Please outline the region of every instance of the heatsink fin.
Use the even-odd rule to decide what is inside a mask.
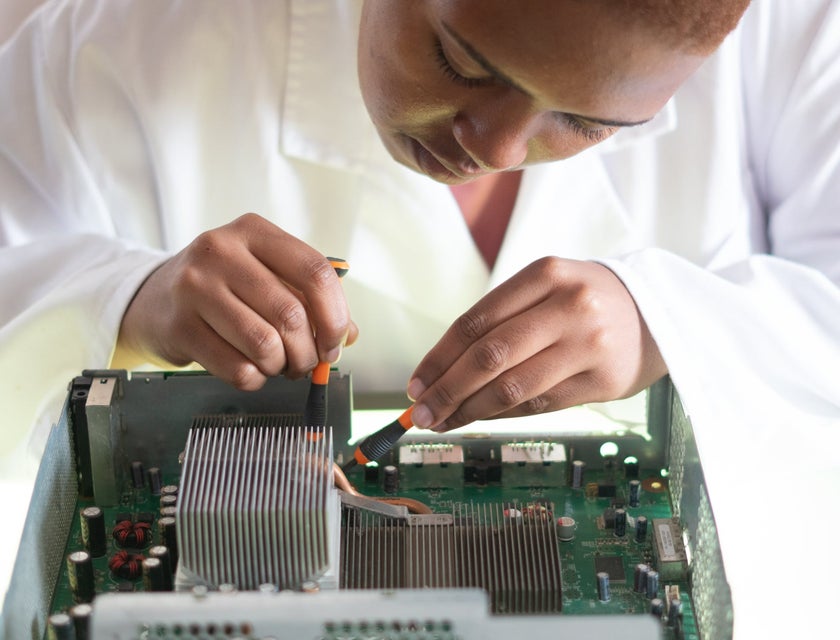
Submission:
[[[189,432],[183,459],[178,506],[179,584],[203,584],[213,588],[227,583],[241,590],[252,590],[267,584],[283,589],[297,589],[307,582],[317,581],[330,571],[337,543],[338,499],[333,485],[332,433],[285,426],[285,416],[253,415],[240,418],[228,416],[207,416],[196,418]]]

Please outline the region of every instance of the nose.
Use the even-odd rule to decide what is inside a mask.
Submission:
[[[534,111],[524,96],[508,96],[496,99],[487,99],[464,108],[455,116],[452,126],[455,139],[478,166],[489,171],[500,171],[512,169],[522,164],[527,158],[529,141],[536,135],[539,125],[539,114]]]

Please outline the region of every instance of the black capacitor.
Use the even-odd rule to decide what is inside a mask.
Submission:
[[[161,496],[170,495],[178,495],[178,485],[166,485],[161,488]]]
[[[102,557],[107,551],[107,540],[104,513],[98,506],[89,506],[82,509],[80,513],[81,535],[87,550],[92,557]]]
[[[668,608],[667,623],[668,626],[674,628],[678,626],[681,614],[682,604],[680,600],[676,599],[672,599]]]
[[[89,640],[90,628],[90,621],[93,609],[91,605],[86,603],[78,604],[71,608],[69,613],[73,620],[76,640]]]
[[[650,602],[650,613],[660,620],[664,612],[664,602],[659,598],[653,598]]]
[[[646,595],[648,599],[653,599],[657,597],[659,588],[659,572],[650,569],[647,576]]]
[[[636,565],[634,572],[634,591],[640,593],[646,593],[648,577],[650,569],[648,565],[641,563]]]
[[[596,575],[597,583],[598,599],[603,602],[606,602],[610,600],[609,574],[606,572],[598,572]]]
[[[572,471],[571,486],[575,489],[583,488],[585,464],[582,460],[574,460],[572,463]]]
[[[70,553],[67,557],[67,568],[69,581],[74,598],[77,603],[88,603],[93,600],[95,589],[94,569],[91,555],[86,551],[77,551]]]
[[[165,573],[163,564],[159,558],[150,557],[143,560],[142,565],[144,591],[155,591],[153,592],[165,591]]]
[[[635,524],[635,541],[638,543],[644,543],[646,539],[647,533],[648,521],[645,516],[637,516]]]
[[[627,515],[625,509],[617,508],[615,511],[615,519],[614,530],[615,536],[620,537],[624,537],[626,531]]]
[[[75,630],[72,618],[67,613],[56,613],[49,616],[48,621],[47,640],[75,640]]]
[[[131,470],[131,474],[133,486],[136,489],[142,489],[145,485],[144,465],[139,461],[135,461],[130,464]]]
[[[160,502],[160,508],[171,507],[175,507],[177,503],[177,496],[170,494],[168,495],[161,495]]]
[[[162,475],[160,469],[157,467],[151,467],[148,471],[149,488],[152,495],[157,496],[161,495],[162,481]]]
[[[628,505],[631,507],[637,507],[640,505],[641,487],[641,481],[633,479],[629,481],[628,486]]]
[[[160,515],[166,517],[175,517],[177,513],[177,507],[172,506],[160,507]]]
[[[173,576],[175,569],[171,562],[171,557],[168,548],[162,545],[157,545],[150,548],[148,552],[149,557],[158,559],[160,561],[163,568],[164,578],[164,590],[169,591],[173,590]]]
[[[625,477],[629,479],[632,478],[637,478],[639,473],[639,464],[637,459],[633,457],[628,457],[624,462]]]
[[[366,484],[378,484],[380,468],[378,464],[374,461],[365,465],[364,470],[364,480]]]
[[[383,488],[386,493],[396,493],[399,489],[399,471],[397,467],[393,465],[386,465],[383,469]]]
[[[158,519],[158,525],[160,533],[162,545],[168,548],[170,556],[171,567],[177,567],[178,557],[177,537],[176,528],[176,519],[173,517],[166,516]]]

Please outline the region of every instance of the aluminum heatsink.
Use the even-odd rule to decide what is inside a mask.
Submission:
[[[496,613],[557,613],[562,609],[561,566],[554,518],[540,505],[502,506],[498,505],[455,505],[452,514],[415,515],[402,519],[345,506],[341,545],[341,587],[351,589],[443,588],[479,587],[489,593],[492,611]]]
[[[339,502],[333,479],[332,432],[320,432],[286,425],[288,417],[284,415],[254,415],[239,417],[223,416],[196,417],[189,432],[183,458],[177,517],[177,534],[180,559],[177,582],[180,589],[202,584],[212,588],[225,584],[244,590],[253,590],[267,584],[280,589],[299,589],[304,583],[317,582],[322,586],[334,586],[333,558],[337,557]]]

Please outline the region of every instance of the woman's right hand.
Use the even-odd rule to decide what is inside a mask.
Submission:
[[[260,388],[268,377],[281,373],[295,378],[310,372],[319,361],[336,362],[344,345],[354,342],[359,331],[352,321],[340,281],[329,261],[317,251],[256,214],[246,214],[227,225],[202,233],[187,247],[157,268],[138,290],[123,317],[114,361],[166,362],[180,367],[196,361],[211,373],[238,388],[251,391]]]

